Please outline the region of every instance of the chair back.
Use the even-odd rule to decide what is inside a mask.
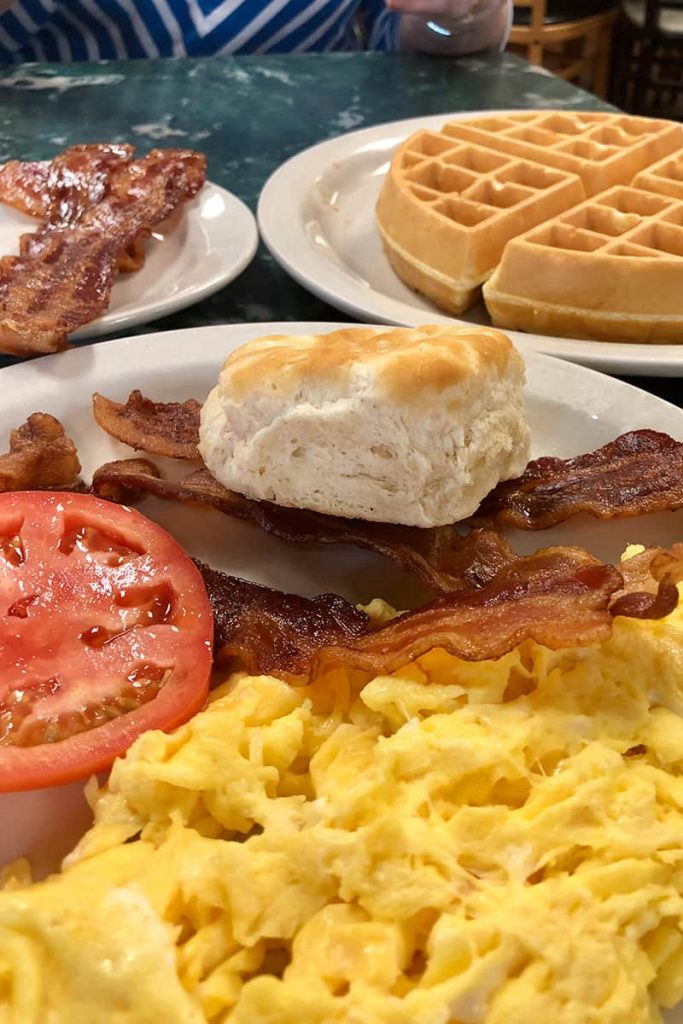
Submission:
[[[671,11],[676,12],[683,16],[683,0],[646,0],[645,9],[645,14],[644,31],[646,35],[651,35],[656,34],[661,24],[660,15],[667,11]]]
[[[547,0],[514,0],[514,8],[522,8],[530,10],[530,18],[529,27],[534,37],[537,38],[541,32],[545,22],[547,10]]]

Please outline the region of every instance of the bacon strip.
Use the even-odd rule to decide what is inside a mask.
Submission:
[[[677,606],[679,595],[676,585],[670,578],[666,577],[659,582],[654,592],[635,592],[627,593],[613,600],[610,607],[611,614],[615,616],[619,615],[632,618],[649,619],[658,619],[669,615]]]
[[[145,459],[131,459],[107,463],[95,471],[92,490],[101,496],[128,503],[136,503],[145,493],[166,499],[196,502],[213,507],[228,515],[254,522],[267,532],[287,541],[350,544],[373,551],[389,559],[405,571],[413,573],[425,586],[437,592],[449,591],[459,587],[482,586],[515,558],[507,542],[493,531],[475,530],[464,538],[449,526],[430,530],[338,518],[252,500],[222,487],[205,468],[190,474],[178,482],[162,479],[158,468]]]
[[[449,565],[468,550],[468,543],[504,556],[495,569],[495,577],[474,588],[462,577],[455,580],[459,589],[445,593],[424,607],[405,613],[373,633],[369,629],[368,617],[336,595],[322,595],[313,600],[282,594],[200,565],[216,620],[216,652],[219,661],[237,657],[249,672],[274,672],[287,677],[313,677],[337,664],[373,672],[390,672],[438,646],[468,661],[496,659],[528,638],[553,649],[587,645],[609,636],[614,615],[656,618],[669,614],[678,602],[678,592],[671,579],[683,577],[683,545],[668,551],[653,549],[623,563],[624,575],[613,566],[603,565],[580,548],[550,548],[519,559],[507,547],[496,547],[492,534],[477,530],[456,549]],[[29,489],[37,487],[77,487],[80,467],[73,443],[51,415],[35,413],[11,435],[10,453],[0,457],[0,489]],[[206,484],[207,470],[191,474],[178,485],[162,480],[156,467],[146,460],[136,459],[105,465],[95,475],[92,491],[115,500],[129,500],[137,487],[138,495],[157,493],[161,497],[184,497],[196,501]],[[211,478],[220,505],[233,501],[240,517],[258,520],[271,510],[225,491]],[[426,563],[415,562],[424,574],[426,564],[435,578],[439,571]]]
[[[0,167],[0,202],[28,215],[40,219],[47,217],[49,209],[48,192],[48,184],[51,161],[21,161],[11,160]]]
[[[214,615],[214,655],[216,662],[222,664],[235,657],[250,674],[277,673],[286,677],[307,675],[315,655],[323,647],[352,641],[369,629],[368,615],[337,595],[324,594],[312,599],[279,592],[257,584],[224,574],[198,562]]]
[[[678,600],[677,582],[683,579],[683,544],[674,544],[671,549],[650,548],[621,562],[619,568],[624,580],[624,589],[620,594],[616,595],[611,607],[612,613],[641,618],[658,618],[668,614],[676,607]]]
[[[133,145],[109,144],[85,144],[70,147],[49,161],[9,161],[0,168],[0,201],[30,216],[65,226],[76,223],[86,209],[103,199],[109,191],[112,176],[130,162],[134,154]]]
[[[314,665],[314,675],[340,664],[377,673],[391,672],[435,648],[442,648],[464,660],[476,661],[500,658],[526,639],[531,639],[552,649],[587,645],[606,639],[611,632],[610,598],[621,586],[623,580],[615,567],[599,563],[581,549],[551,549],[518,561],[501,572],[495,580],[479,591],[463,590],[443,595],[416,611],[405,613],[375,632],[362,637],[352,644],[334,646],[320,651]]]
[[[77,488],[81,468],[74,443],[65,433],[60,422],[49,414],[39,412],[31,415],[23,425],[11,431],[9,452],[0,456],[0,492],[19,490]]]
[[[639,430],[624,434],[598,450],[566,460],[544,457],[531,462],[521,477],[499,484],[484,500],[472,521],[489,522],[531,530],[548,528],[584,511],[604,520],[675,509],[683,505],[683,444],[662,433],[650,430]],[[181,447],[173,454],[173,426],[165,424],[166,406],[162,403],[155,403],[134,392],[145,405],[148,424],[127,442],[134,448],[153,454],[167,454],[177,458],[187,458]],[[429,557],[432,562],[453,557],[450,541],[453,532],[450,527],[439,530],[421,530],[420,549],[441,548],[446,543],[448,554]],[[199,414],[193,424],[188,417],[184,442],[197,444],[199,437]],[[163,451],[150,441],[152,434],[167,435],[168,444]],[[490,577],[485,569],[480,586]],[[123,439],[99,420],[104,429]],[[382,525],[378,528],[384,533],[393,528]],[[318,517],[321,521],[331,522],[331,517]],[[500,554],[492,551],[495,560]],[[499,536],[489,531],[489,537]]]
[[[639,590],[643,590],[647,592],[656,592],[659,582],[666,578],[676,582],[683,580],[683,543],[676,543],[669,549],[657,547],[646,548],[641,552],[621,562],[619,567],[625,582],[625,591],[629,592]]]
[[[437,647],[468,661],[496,659],[529,638],[552,649],[586,646],[610,637],[615,614],[657,619],[673,611],[679,594],[661,590],[656,594],[632,593],[613,600],[622,587],[622,576],[615,567],[600,563],[580,548],[551,548],[517,560],[480,591],[460,589],[441,596],[424,606],[403,614],[373,632],[367,616],[333,594],[309,600],[224,575],[198,563],[206,585],[215,619],[215,656],[219,662],[235,657],[249,673],[274,673],[288,678],[306,676],[311,680],[336,665],[377,673],[392,672]]]
[[[44,237],[55,228],[75,225],[89,208],[102,200],[111,190],[115,176],[127,167],[134,155],[134,147],[130,145],[110,144],[87,144],[70,147],[50,161],[32,162],[11,161],[0,168],[0,200],[24,213],[45,220],[45,224],[34,233],[23,235],[20,240],[20,256],[36,255],[39,251]],[[144,232],[120,252],[117,261],[117,272],[128,273],[141,269],[145,259]]]
[[[87,210],[74,226],[53,228],[36,235],[36,253],[27,242],[24,247],[25,255],[0,259],[0,350],[18,355],[55,351],[64,346],[68,335],[78,327],[97,317],[108,305],[119,254],[155,225],[164,220],[181,204],[198,192],[205,180],[205,157],[197,152],[176,150],[153,150],[143,160],[131,162],[117,179],[110,195]]]
[[[595,451],[566,460],[544,457],[531,462],[520,478],[499,484],[483,501],[474,520],[488,520],[526,530],[546,529],[583,512],[600,519],[622,518],[662,511],[672,511],[683,506],[683,444],[660,432],[645,429],[626,433]]]
[[[166,403],[154,402],[142,395],[139,390],[134,390],[129,396],[125,404],[118,403],[97,393],[93,394],[93,415],[100,427],[113,437],[135,449],[159,456],[187,460],[200,458],[197,448],[199,421],[201,405],[192,398],[180,403]]]

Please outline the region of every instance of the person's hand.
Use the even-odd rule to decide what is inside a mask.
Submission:
[[[399,32],[400,48],[404,50],[457,55],[487,50],[501,50],[506,43],[511,19],[511,0],[385,0],[387,8],[401,15]]]
[[[423,18],[461,20],[471,13],[474,8],[481,5],[481,0],[386,0],[388,8],[397,12],[419,16]]]

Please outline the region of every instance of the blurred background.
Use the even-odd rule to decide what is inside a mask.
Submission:
[[[557,75],[584,88],[630,113],[683,120],[683,0],[516,0],[509,49]]]

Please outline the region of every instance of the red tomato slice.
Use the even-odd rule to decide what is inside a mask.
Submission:
[[[0,494],[0,791],[15,791],[56,785],[106,769],[144,731],[155,728],[169,730],[187,720],[204,704],[210,676],[213,621],[204,585],[196,566],[167,532],[134,510],[87,495],[67,493],[19,492]]]

